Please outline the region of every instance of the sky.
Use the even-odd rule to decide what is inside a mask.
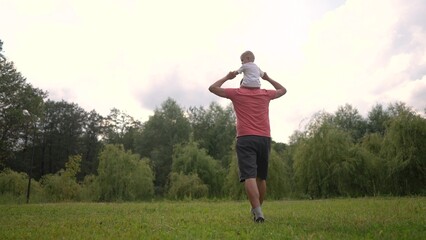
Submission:
[[[222,0],[210,1],[188,0],[37,0],[0,0],[0,38],[3,42],[3,54],[32,85],[48,92],[48,98],[57,101],[63,100],[77,104],[88,111],[94,110],[104,116],[108,115],[112,108],[116,108],[145,123],[168,97],[172,98],[184,109],[191,107],[207,107],[214,101],[226,107],[231,102],[227,99],[220,98],[208,92],[208,87],[227,73],[240,67],[240,54],[250,49],[256,56],[255,63],[272,78],[282,84],[289,91],[284,96],[271,102],[270,107],[271,135],[274,141],[286,143],[295,130],[303,130],[306,123],[318,110],[333,113],[341,106],[349,103],[364,116],[377,104],[387,105],[400,100],[423,115],[426,108],[426,13],[426,0]],[[238,76],[234,80],[226,82],[222,87],[237,87],[242,76]],[[262,81],[262,88],[274,89],[269,83]]]

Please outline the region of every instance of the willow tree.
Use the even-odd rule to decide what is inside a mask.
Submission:
[[[426,184],[426,119],[417,114],[409,108],[399,105],[397,108],[397,115],[392,119],[384,137],[384,140],[382,152],[383,156],[386,160],[388,169],[388,181],[391,192],[395,194],[402,195],[424,193]]]
[[[268,176],[267,183],[268,189],[267,196],[268,198],[277,199],[281,199],[285,197],[290,197],[292,193],[292,186],[293,182],[292,178],[293,178],[292,168],[289,164],[288,160],[284,154],[279,154],[273,148],[270,153],[269,164]]]
[[[356,174],[355,168],[356,160],[352,158],[350,150],[353,145],[351,136],[346,132],[332,124],[331,118],[329,114],[320,113],[315,116],[308,127],[308,132],[305,137],[299,139],[294,157],[294,164],[295,178],[299,188],[302,192],[313,198],[334,196],[344,194],[348,191],[348,181],[351,181],[351,177]]]
[[[225,179],[224,188],[224,195],[228,197],[235,200],[241,200],[246,198],[245,189],[243,184],[239,182],[239,174],[237,156],[236,154],[232,154],[231,157],[229,164],[228,171]]]
[[[387,185],[387,169],[386,162],[382,155],[383,141],[383,136],[380,131],[373,133],[369,133],[364,136],[361,143],[359,145],[360,151],[362,151],[365,158],[364,185],[363,187],[366,195],[372,195],[374,196],[389,192]]]
[[[123,145],[106,145],[100,155],[98,171],[98,175],[95,182],[99,186],[100,198],[101,201],[126,201],[146,199],[152,197],[154,189],[153,186],[153,173],[148,163],[148,159],[142,159],[136,154],[129,151],[125,151]]]
[[[222,188],[224,181],[225,171],[222,167],[218,161],[216,161],[210,156],[207,153],[204,149],[199,148],[196,142],[192,141],[186,144],[179,144],[175,146],[173,154],[172,172],[175,173],[188,175],[195,174],[201,179],[203,183],[207,185],[209,189],[209,193],[210,197],[222,197]]]

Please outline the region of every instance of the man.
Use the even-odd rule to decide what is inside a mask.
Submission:
[[[262,212],[261,207],[266,194],[266,182],[271,141],[269,117],[269,104],[270,100],[278,98],[284,95],[287,91],[282,85],[272,79],[265,73],[262,78],[271,84],[276,90],[268,90],[241,85],[240,88],[222,88],[221,86],[227,81],[235,78],[237,74],[234,72],[229,72],[226,76],[218,80],[209,87],[209,91],[221,97],[231,99],[237,119],[236,129],[237,131],[237,139],[236,148],[240,178],[240,182],[244,182],[246,193],[252,207],[251,211],[254,217],[255,222],[260,223],[264,221],[264,216]]]

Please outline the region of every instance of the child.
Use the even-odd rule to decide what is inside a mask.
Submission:
[[[250,51],[247,51],[242,54],[240,58],[241,58],[242,66],[236,71],[233,73],[237,74],[243,73],[244,74],[243,78],[241,82],[241,86],[251,88],[259,88],[261,84],[260,83],[260,78],[263,77],[264,73],[254,62],[255,58],[254,54]]]

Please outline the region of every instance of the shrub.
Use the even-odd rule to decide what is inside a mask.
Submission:
[[[50,201],[62,201],[77,200],[80,193],[80,185],[74,180],[64,175],[64,171],[61,170],[58,174],[49,174],[44,176],[41,181],[43,187],[46,195],[46,199]]]
[[[227,175],[225,180],[224,191],[231,199],[236,200],[241,200],[246,198],[244,183],[240,183],[239,180],[238,164],[237,161],[236,154],[233,154],[229,166],[228,174]]]
[[[172,172],[170,178],[170,185],[168,193],[169,198],[174,199],[186,199],[184,198],[194,199],[206,197],[208,196],[208,188],[206,184],[203,184],[202,180],[195,173],[187,175],[180,173]]]
[[[26,201],[26,197],[28,185],[28,176],[26,173],[16,172],[10,169],[6,169],[0,173],[0,196],[1,194],[0,203],[23,203]],[[42,197],[43,190],[38,182],[32,179],[31,184],[30,194],[30,199],[34,202],[40,202]]]
[[[68,161],[66,164],[66,169],[64,170],[61,169],[58,173],[54,174],[49,174],[42,177],[41,182],[46,194],[46,199],[52,201],[62,201],[77,200],[80,195],[81,188],[76,179],[76,175],[80,168],[81,156],[77,155],[78,156],[70,156]]]
[[[154,189],[153,182],[154,177],[151,169],[148,164],[148,160],[144,159],[140,159],[139,155],[133,154],[129,151],[125,151],[122,145],[107,145],[100,155],[100,161],[98,169],[99,174],[96,180],[99,187],[100,199],[102,201],[129,201],[147,199],[153,196]]]
[[[27,174],[23,173],[19,173],[14,171],[10,169],[5,169],[4,171],[0,173],[0,194],[3,194],[2,195],[7,193],[12,195],[15,196],[25,195],[27,190],[28,178]]]
[[[100,190],[99,185],[97,181],[96,182],[97,178],[95,175],[87,175],[84,179],[84,180],[81,186],[80,197],[79,195],[80,200],[85,201],[98,201],[100,198]]]

